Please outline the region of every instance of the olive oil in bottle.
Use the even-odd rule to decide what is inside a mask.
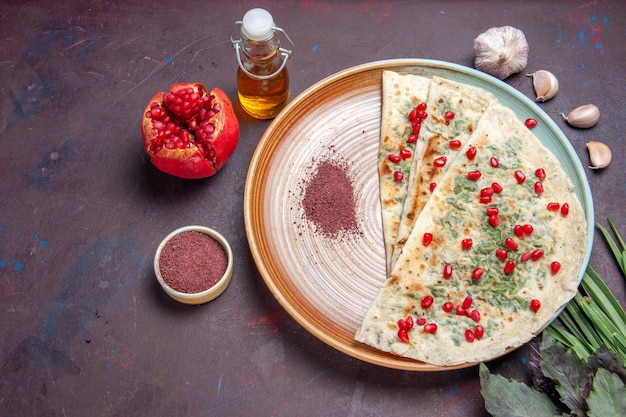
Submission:
[[[235,48],[238,62],[237,79],[238,98],[243,109],[252,116],[259,119],[269,119],[275,117],[286,105],[290,97],[289,78],[286,64],[294,48],[293,43],[282,29],[275,27],[271,14],[263,9],[256,8],[248,11],[241,22],[236,22],[236,26],[241,24],[240,40],[233,40],[231,32],[231,41]],[[291,45],[292,50],[284,50],[281,46],[278,34],[282,33]]]

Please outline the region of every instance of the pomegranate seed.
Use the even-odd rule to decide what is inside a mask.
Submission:
[[[455,311],[456,311],[456,315],[463,316],[466,314],[466,310],[461,306],[463,305],[457,305]]]
[[[427,109],[427,107],[426,103],[421,103],[415,108],[419,111],[423,111]]]
[[[444,116],[444,117],[446,120],[450,120],[454,119],[455,115],[455,113],[451,111],[447,111]]]
[[[412,126],[412,135],[410,136],[417,136],[419,133],[421,129],[421,124],[416,124]]]
[[[482,204],[489,204],[493,199],[491,195],[481,195],[479,198],[479,202]]]
[[[452,149],[457,149],[461,148],[462,144],[460,140],[455,140],[457,139],[449,141],[449,147]]]
[[[452,276],[453,268],[451,264],[447,264],[444,266],[443,273],[443,277],[447,279],[451,277]]]
[[[469,317],[476,322],[479,322],[481,318],[481,315],[479,311],[475,309],[469,313]]]
[[[426,319],[422,317],[416,320],[416,324],[420,326],[422,326],[426,324]]]
[[[467,150],[466,155],[469,160],[473,160],[475,158],[477,151],[476,147],[472,146]]]
[[[482,188],[480,191],[480,195],[483,196],[492,196],[494,193],[493,189],[490,187],[485,187],[487,188]]]
[[[541,194],[544,192],[544,188],[542,183],[540,182],[536,182],[534,185],[534,189],[537,194]]]
[[[538,123],[536,119],[530,118],[529,118],[525,120],[525,126],[529,129],[531,129],[537,126]]]
[[[524,252],[520,258],[521,263],[522,262],[525,262],[531,259],[532,258],[532,254],[530,252],[526,252],[525,254]]]
[[[471,248],[473,244],[473,240],[470,238],[466,239],[463,239],[461,243],[461,245],[463,250],[467,250]]]
[[[504,273],[507,275],[511,273],[515,268],[515,263],[512,261],[507,261],[504,267]]]
[[[484,335],[484,327],[480,325],[477,325],[474,330],[474,332],[476,339],[482,339],[482,338]]]
[[[477,181],[481,176],[481,172],[479,171],[470,171],[468,174],[468,178],[473,181]]]
[[[530,235],[534,230],[533,226],[529,224],[526,224],[522,225],[523,230],[526,235]]]
[[[407,159],[411,157],[412,156],[412,152],[408,149],[402,149],[400,152],[400,157],[403,159]]]
[[[530,308],[533,312],[537,312],[540,308],[541,306],[541,302],[537,299],[532,299],[530,302]]]
[[[441,156],[437,158],[436,158],[433,163],[435,167],[442,167],[446,165],[447,160],[446,156]]]
[[[434,299],[432,296],[428,295],[423,298],[421,302],[421,307],[424,308],[428,308],[433,304],[434,300]]]
[[[492,182],[491,188],[495,191],[493,192],[498,194],[502,192],[503,191],[503,187],[499,184],[495,182],[493,184]]]
[[[516,241],[515,241],[509,237],[508,236],[505,240],[504,238],[504,245],[508,248],[512,250],[517,250],[517,249],[519,246]]]
[[[400,341],[404,343],[409,343],[409,341],[408,332],[405,330],[399,330],[397,334]]]
[[[436,187],[436,183],[434,182],[433,182],[429,184],[429,188],[432,193],[434,191]]]
[[[203,141],[208,141],[212,136],[215,131],[215,125],[208,120],[203,120],[196,131],[196,137],[202,140]]]
[[[551,202],[547,204],[547,209],[550,211],[558,211],[560,207],[560,204],[556,202]]]
[[[397,172],[394,172],[394,180],[399,182],[403,180],[403,173],[399,171],[395,171]]]
[[[544,255],[544,251],[541,249],[536,249],[531,252],[531,257],[533,261],[538,261]]]
[[[501,260],[505,260],[507,258],[508,254],[506,250],[499,248],[500,249],[496,249],[496,257]]]
[[[418,111],[419,111],[417,107],[410,112],[409,116],[409,120],[414,121],[414,120],[418,120]]]
[[[490,215],[488,218],[488,220],[491,226],[496,227],[497,227],[500,225],[500,221],[497,215],[493,214],[495,215]]]
[[[388,157],[389,161],[393,163],[397,163],[401,161],[401,157],[398,155],[390,154]]]
[[[492,215],[497,215],[499,213],[499,209],[496,207],[488,207],[486,210],[486,214],[491,216]]]
[[[491,157],[490,160],[490,165],[495,168],[499,167],[499,162],[495,157]]]
[[[433,334],[436,333],[437,329],[437,324],[433,323],[427,323],[429,324],[425,324],[423,328],[425,332]]]
[[[412,134],[407,138],[407,142],[410,143],[416,143],[418,138],[416,134]]]
[[[433,235],[430,233],[424,233],[423,237],[422,242],[424,246],[428,246],[432,241],[433,239]]]
[[[569,205],[568,203],[564,203],[561,207],[560,211],[563,216],[567,216],[569,212]]]
[[[428,117],[428,113],[425,111],[421,111],[418,113],[418,117],[422,120],[424,120]]]
[[[526,177],[524,173],[520,170],[516,170],[514,173],[515,178],[519,184],[523,184],[525,181]]]
[[[474,342],[475,338],[475,335],[473,331],[469,329],[465,330],[465,336],[466,340],[470,343]]]
[[[444,311],[448,313],[451,312],[454,308],[453,303],[449,302],[445,302],[442,307]]]
[[[472,305],[473,301],[471,297],[472,296],[466,296],[462,304],[462,308],[466,310]]]
[[[535,170],[535,175],[538,179],[543,180],[546,178],[546,174],[544,169],[543,168],[539,168]]]
[[[520,225],[515,225],[513,231],[515,235],[519,238],[523,238],[525,236],[525,232],[522,226]]]
[[[472,272],[472,278],[475,280],[477,280],[481,278],[484,273],[485,272],[483,268],[477,267],[479,268],[475,268]]]
[[[505,244],[509,249],[513,250],[517,250],[518,248],[518,244],[511,238],[506,238],[505,240]]]
[[[403,319],[399,319],[397,323],[399,330],[404,330],[404,331],[408,330],[408,327],[406,321]]]

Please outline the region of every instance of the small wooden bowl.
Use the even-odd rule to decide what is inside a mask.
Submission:
[[[189,304],[201,304],[212,300],[222,294],[231,281],[233,269],[233,256],[231,248],[227,240],[218,232],[211,228],[195,225],[178,228],[165,237],[157,248],[154,260],[154,269],[157,279],[164,290],[170,297],[182,303]],[[169,286],[163,278],[160,268],[160,259],[162,251],[166,244],[175,236],[188,231],[197,231],[209,235],[223,247],[227,258],[227,266],[223,275],[218,282],[205,290],[195,293],[187,293],[176,290]]]

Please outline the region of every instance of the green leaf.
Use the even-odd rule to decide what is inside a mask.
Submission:
[[[613,333],[612,346],[612,350],[618,354],[626,365],[626,338],[618,332]]]
[[[569,329],[578,339],[587,341],[592,348],[595,349],[600,346],[601,342],[596,330],[593,325],[580,308],[576,302],[570,302],[566,308],[571,316],[573,323],[567,323],[567,316],[562,319]],[[578,334],[574,329],[580,330]],[[578,293],[575,297],[581,297]]]
[[[556,383],[556,390],[561,396],[561,401],[571,410],[574,415],[581,416],[585,416],[586,410],[585,398],[583,394],[586,387],[591,381],[593,371],[585,362],[581,360],[571,351],[551,337],[549,334],[544,334],[541,344],[541,368],[545,376],[553,379]]]
[[[611,372],[616,374],[621,378],[623,382],[626,382],[626,365],[616,353],[603,346],[602,346],[593,353],[589,358],[587,362],[590,367],[596,371],[600,368],[603,368]]]
[[[622,251],[625,250],[624,243],[609,218],[609,224],[610,224],[615,235],[617,236],[618,240],[622,245],[622,249],[620,249],[612,238],[607,229],[601,225],[597,223],[596,226],[600,231],[604,237],[620,268],[622,272],[626,274],[626,268],[622,254]]]
[[[598,334],[603,344],[620,355],[626,360],[626,351],[623,351],[620,347],[620,341],[623,341],[624,337],[619,331],[614,322],[608,317],[603,312],[595,301],[595,300],[589,297],[580,297],[578,293],[574,299],[589,318],[598,332]]]
[[[626,389],[619,376],[600,367],[597,372],[594,379],[592,389],[587,400],[587,404],[589,408],[589,417],[621,417],[626,416]]]
[[[622,335],[626,336],[626,313],[610,290],[595,271],[588,265],[587,271],[581,283],[582,287],[587,294],[589,296],[596,301],[596,302],[607,315],[614,321],[615,325],[619,328]]]
[[[621,237],[611,219],[612,218],[607,218],[607,220],[616,238],[620,244],[622,248],[622,250],[626,250],[626,244],[622,238]]]
[[[549,398],[548,396],[533,389],[521,382],[504,378],[500,375],[490,374],[489,370],[485,364],[481,363],[479,366],[479,370],[481,386],[481,393],[485,401],[486,410],[494,417],[525,417],[529,416],[540,417],[552,417],[560,415],[559,411]]]
[[[553,323],[545,330],[548,334],[560,342],[574,351],[578,358],[582,360],[586,360],[590,356],[594,349],[583,339],[579,339],[567,331]]]

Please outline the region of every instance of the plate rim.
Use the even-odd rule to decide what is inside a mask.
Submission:
[[[298,109],[299,105],[312,95],[350,76],[368,71],[394,70],[411,67],[435,74],[437,69],[459,73],[497,90],[502,90],[527,106],[534,107],[536,114],[559,143],[572,163],[582,186],[581,204],[587,221],[587,246],[578,280],[579,286],[591,256],[591,247],[594,237],[594,209],[590,186],[581,161],[567,137],[554,121],[539,105],[515,88],[505,82],[473,68],[454,63],[437,60],[417,58],[397,58],[364,63],[343,69],[320,80],[298,94],[268,126],[258,143],[251,159],[246,177],[244,192],[244,220],[247,239],[254,262],[263,280],[274,297],[293,319],[307,331],[326,344],[354,358],[373,364],[394,369],[414,371],[439,371],[460,369],[477,365],[477,362],[465,363],[449,366],[438,366],[380,351],[353,340],[349,346],[326,333],[311,322],[299,310],[295,308],[281,291],[281,287],[274,276],[272,265],[267,263],[266,256],[260,251],[260,238],[253,233],[262,216],[254,216],[253,195],[262,195],[266,186],[267,172],[258,178],[257,167],[274,149],[282,143],[282,138],[276,139],[274,133],[289,116]],[[562,311],[564,305],[554,317]],[[503,355],[513,350],[509,349]]]

